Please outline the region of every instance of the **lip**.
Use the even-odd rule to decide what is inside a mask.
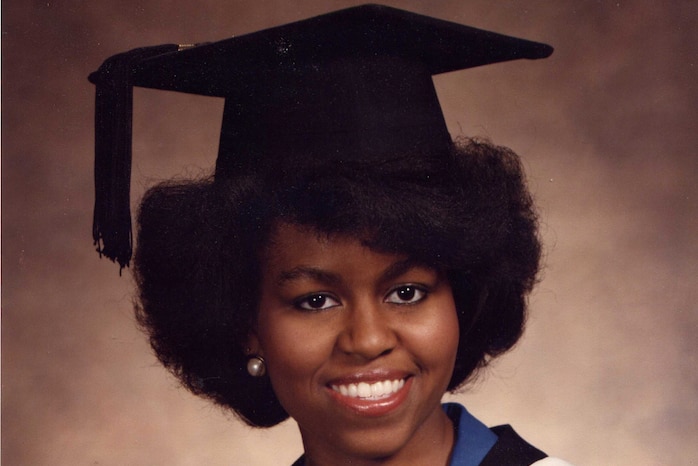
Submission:
[[[406,399],[409,394],[411,387],[413,378],[408,374],[402,372],[384,371],[373,371],[368,373],[355,374],[345,377],[334,379],[329,383],[325,387],[332,399],[340,405],[362,416],[374,417],[387,415],[400,407]],[[381,381],[394,381],[401,380],[405,382],[402,387],[393,393],[375,398],[362,398],[345,395],[333,389],[332,386],[366,383],[370,384]]]

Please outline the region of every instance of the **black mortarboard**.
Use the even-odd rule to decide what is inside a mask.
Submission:
[[[138,86],[226,98],[215,179],[253,172],[258,167],[301,155],[304,160],[319,158],[339,163],[361,160],[375,160],[406,152],[441,155],[451,143],[431,78],[436,74],[520,58],[541,59],[553,53],[550,46],[378,5],[364,5],[222,41],[189,47],[167,45],[137,49],[110,58],[89,78],[97,87],[96,114],[96,199],[93,236],[99,252],[125,267],[131,258],[130,182],[132,86]]]

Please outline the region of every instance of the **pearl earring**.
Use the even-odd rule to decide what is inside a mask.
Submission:
[[[266,369],[264,359],[260,356],[256,355],[249,358],[247,364],[247,370],[250,375],[254,377],[261,377],[265,375]]]

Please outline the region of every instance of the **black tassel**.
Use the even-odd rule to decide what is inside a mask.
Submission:
[[[133,244],[130,209],[130,183],[131,167],[133,84],[134,66],[143,60],[158,55],[176,51],[179,46],[172,44],[141,48],[111,57],[104,62],[97,71],[89,75],[89,81],[96,85],[95,136],[95,201],[93,225],[93,240],[99,254],[103,255],[119,264],[120,270],[129,265],[132,253]]]

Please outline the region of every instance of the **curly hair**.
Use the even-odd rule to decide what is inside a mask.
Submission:
[[[160,361],[194,393],[233,410],[249,425],[263,427],[274,425],[289,417],[275,397],[268,378],[254,378],[247,375],[244,345],[256,318],[259,295],[260,257],[274,226],[281,222],[313,227],[318,232],[353,236],[376,251],[404,254],[448,274],[458,313],[460,338],[455,367],[448,389],[456,390],[492,359],[511,348],[520,339],[525,321],[527,296],[535,283],[540,259],[537,219],[517,154],[485,141],[467,139],[454,143],[449,154],[433,157],[403,155],[381,163],[343,163],[326,166],[320,161],[299,170],[284,166],[223,180],[210,179],[157,185],[146,192],[139,211],[135,274],[139,290],[138,321],[145,330]]]

